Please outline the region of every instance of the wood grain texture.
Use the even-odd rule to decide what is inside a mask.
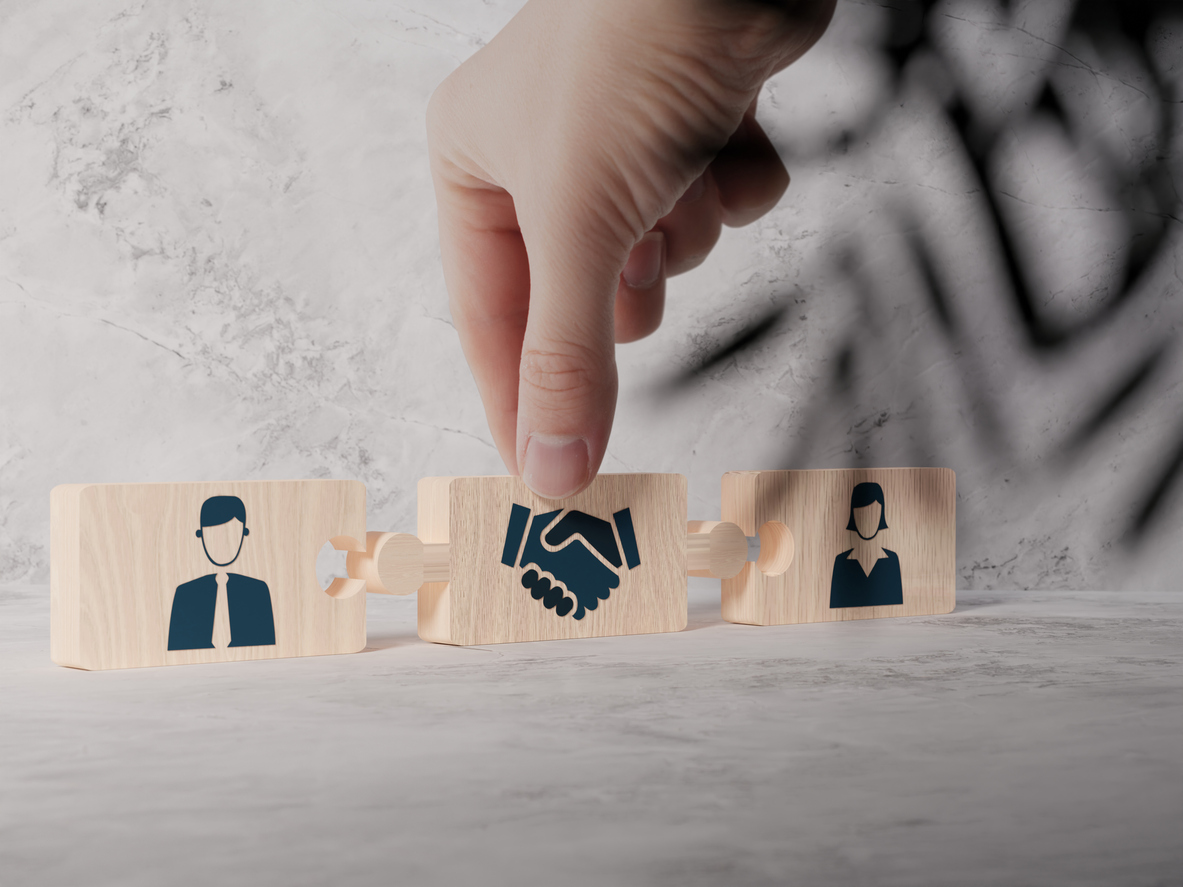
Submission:
[[[780,521],[791,531],[792,560],[781,575],[766,575],[751,562],[734,578],[722,581],[722,616],[729,621],[761,625],[788,624],[947,613],[955,607],[956,562],[955,557],[955,474],[939,467],[840,470],[727,472],[722,481],[722,518],[735,523],[748,535],[754,535],[769,521]],[[857,555],[869,545],[847,528],[854,486],[864,482],[880,484],[886,502],[882,512],[889,528],[880,530],[872,543],[898,555],[903,593],[902,604],[830,608],[831,583],[837,556],[850,549]],[[761,561],[771,562],[762,549]],[[777,534],[761,533],[762,540]]]
[[[365,584],[358,580],[336,580],[333,597],[320,587],[316,575],[316,557],[327,540],[339,549],[365,551],[365,487],[359,482],[313,480],[159,484],[103,484],[58,486],[51,493],[51,656],[58,664],[87,669],[100,669],[273,658],[356,652],[365,646],[365,595],[356,593]],[[243,575],[267,586],[274,626],[274,644],[169,650],[170,618],[179,585],[218,573]],[[214,497],[237,497],[244,504],[248,532],[236,559],[225,568],[212,564],[196,534],[204,501]],[[220,579],[218,608],[226,608],[225,578]]]
[[[351,551],[347,556],[347,572],[349,576],[364,581],[366,592],[371,593],[393,595],[405,595],[417,591],[424,581],[423,555],[424,546],[418,538],[408,534],[374,531],[369,531],[366,537],[366,550],[362,552]]]
[[[740,572],[747,560],[747,538],[735,524],[724,521],[689,521],[687,528],[687,573],[691,576],[706,578],[732,578]]]
[[[86,485],[70,484],[57,486],[51,490],[50,504],[51,512],[50,542],[51,546],[51,582],[50,605],[51,631],[51,659],[58,664],[73,665],[82,661],[82,647],[80,577],[80,543],[79,520],[80,494]]]
[[[450,506],[449,489],[453,476],[423,478],[417,483],[418,502],[417,535],[425,545],[449,542],[449,519],[448,514]],[[452,643],[451,612],[451,594],[449,582],[444,581],[424,582],[417,594],[418,632],[423,640],[440,643]]]
[[[586,491],[561,502],[540,498],[515,477],[425,478],[419,484],[419,536],[426,545],[449,542],[449,582],[426,583],[419,591],[419,633],[424,640],[465,645],[680,631],[687,620],[686,546],[686,481],[682,475],[630,474],[600,475]],[[530,565],[507,566],[501,562],[513,505],[529,509],[531,518],[558,510],[578,510],[607,521],[624,508],[630,509],[640,561],[636,568],[618,567],[619,585],[579,620],[548,608],[521,583]]]

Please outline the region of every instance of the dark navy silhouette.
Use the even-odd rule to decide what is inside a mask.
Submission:
[[[212,638],[217,594],[217,572],[181,584],[176,590],[171,610],[168,645],[168,650],[203,649],[213,648]],[[230,647],[275,645],[273,612],[269,588],[263,581],[232,572],[227,575],[226,591],[231,633]],[[228,566],[237,559],[249,530],[246,526],[245,506],[237,496],[216,496],[208,498],[202,505],[197,537],[202,538],[203,551],[210,562],[219,567]],[[242,526],[236,549],[228,560],[220,562],[210,553],[203,530],[208,527],[220,526],[238,520]]]
[[[868,576],[858,560],[850,557],[855,549],[851,548],[839,554],[835,559],[831,581],[830,608],[895,605],[903,603],[901,570],[898,555],[893,551],[881,549],[883,556],[878,559]],[[885,516],[884,494],[879,484],[870,482],[856,484],[852,493],[849,519],[847,529],[854,532],[865,541],[873,539],[880,531],[888,528]],[[877,502],[880,506],[878,527],[868,536],[864,536],[855,519],[855,510]]]
[[[535,515],[531,521],[529,508],[513,504],[501,562],[510,568],[519,565],[528,568],[520,580],[534,598],[561,617],[570,614],[578,621],[607,598],[620,582],[618,570],[626,563],[630,570],[639,565],[640,560],[629,508],[612,515],[621,541],[618,547],[612,523],[579,511],[570,511],[560,518],[562,509]],[[593,548],[615,569],[606,565],[592,553]],[[516,557],[521,546],[521,558]]]

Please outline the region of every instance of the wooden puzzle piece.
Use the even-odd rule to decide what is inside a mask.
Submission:
[[[760,534],[760,557],[722,584],[722,614],[728,621],[764,625],[949,613],[955,606],[955,474],[941,467],[837,470],[727,472],[722,481],[722,517],[749,535]]]
[[[310,480],[157,484],[86,484],[57,486],[51,493],[51,658],[60,665],[97,669],[317,655],[360,651],[366,643],[364,580],[338,579],[322,590],[315,573],[316,556],[327,540],[338,550],[365,551],[365,486],[355,481]]]
[[[426,544],[449,543],[449,581],[427,583],[419,592],[419,634],[428,641],[466,645],[676,631],[685,627],[687,617],[685,564],[686,485],[682,475],[601,475],[588,489],[560,503],[538,497],[517,477],[427,478],[419,483],[419,535]]]
[[[403,594],[419,590],[419,633],[426,640],[463,645],[675,631],[686,626],[686,575],[735,575],[747,560],[747,540],[736,526],[719,522],[686,522],[686,479],[680,475],[600,475],[586,491],[560,503],[536,496],[516,477],[426,478],[419,485],[419,538],[394,534],[370,534],[366,554],[350,554],[350,575],[365,578],[370,592]]]
[[[687,624],[686,575],[723,578],[723,616],[733,622],[777,624],[951,612],[955,596],[955,478],[947,469],[862,469],[858,470],[729,472],[723,479],[723,521],[686,521],[686,478],[671,474],[600,475],[586,490],[562,502],[539,498],[517,477],[424,478],[419,484],[419,535],[365,531],[365,486],[353,481],[317,481],[64,485],[51,493],[51,655],[58,664],[95,669],[357,652],[365,646],[365,597],[360,591],[397,595],[419,590],[419,634],[428,641],[465,645],[677,631]],[[326,540],[347,553],[347,577],[322,590],[315,574],[316,557]],[[758,558],[748,560],[758,533]]]

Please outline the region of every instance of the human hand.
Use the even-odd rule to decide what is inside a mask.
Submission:
[[[432,97],[428,112],[430,154],[439,210],[441,252],[455,326],[480,391],[494,438],[507,467],[542,497],[565,498],[588,486],[600,466],[611,429],[617,390],[614,344],[643,338],[659,326],[664,308],[665,278],[700,265],[716,242],[722,224],[746,225],[774,206],[788,185],[788,175],[754,115],[756,98],[765,79],[803,54],[824,33],[836,0],[531,0],[499,35],[447,78]]]

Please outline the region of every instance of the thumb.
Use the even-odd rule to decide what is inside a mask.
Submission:
[[[517,427],[517,461],[522,480],[541,497],[564,499],[584,489],[597,474],[612,429],[618,384],[614,350],[614,301],[620,275],[631,249],[630,235],[618,236],[597,212],[581,223],[569,212],[549,213],[535,225],[522,220],[522,232],[529,260],[530,298],[520,364]]]

